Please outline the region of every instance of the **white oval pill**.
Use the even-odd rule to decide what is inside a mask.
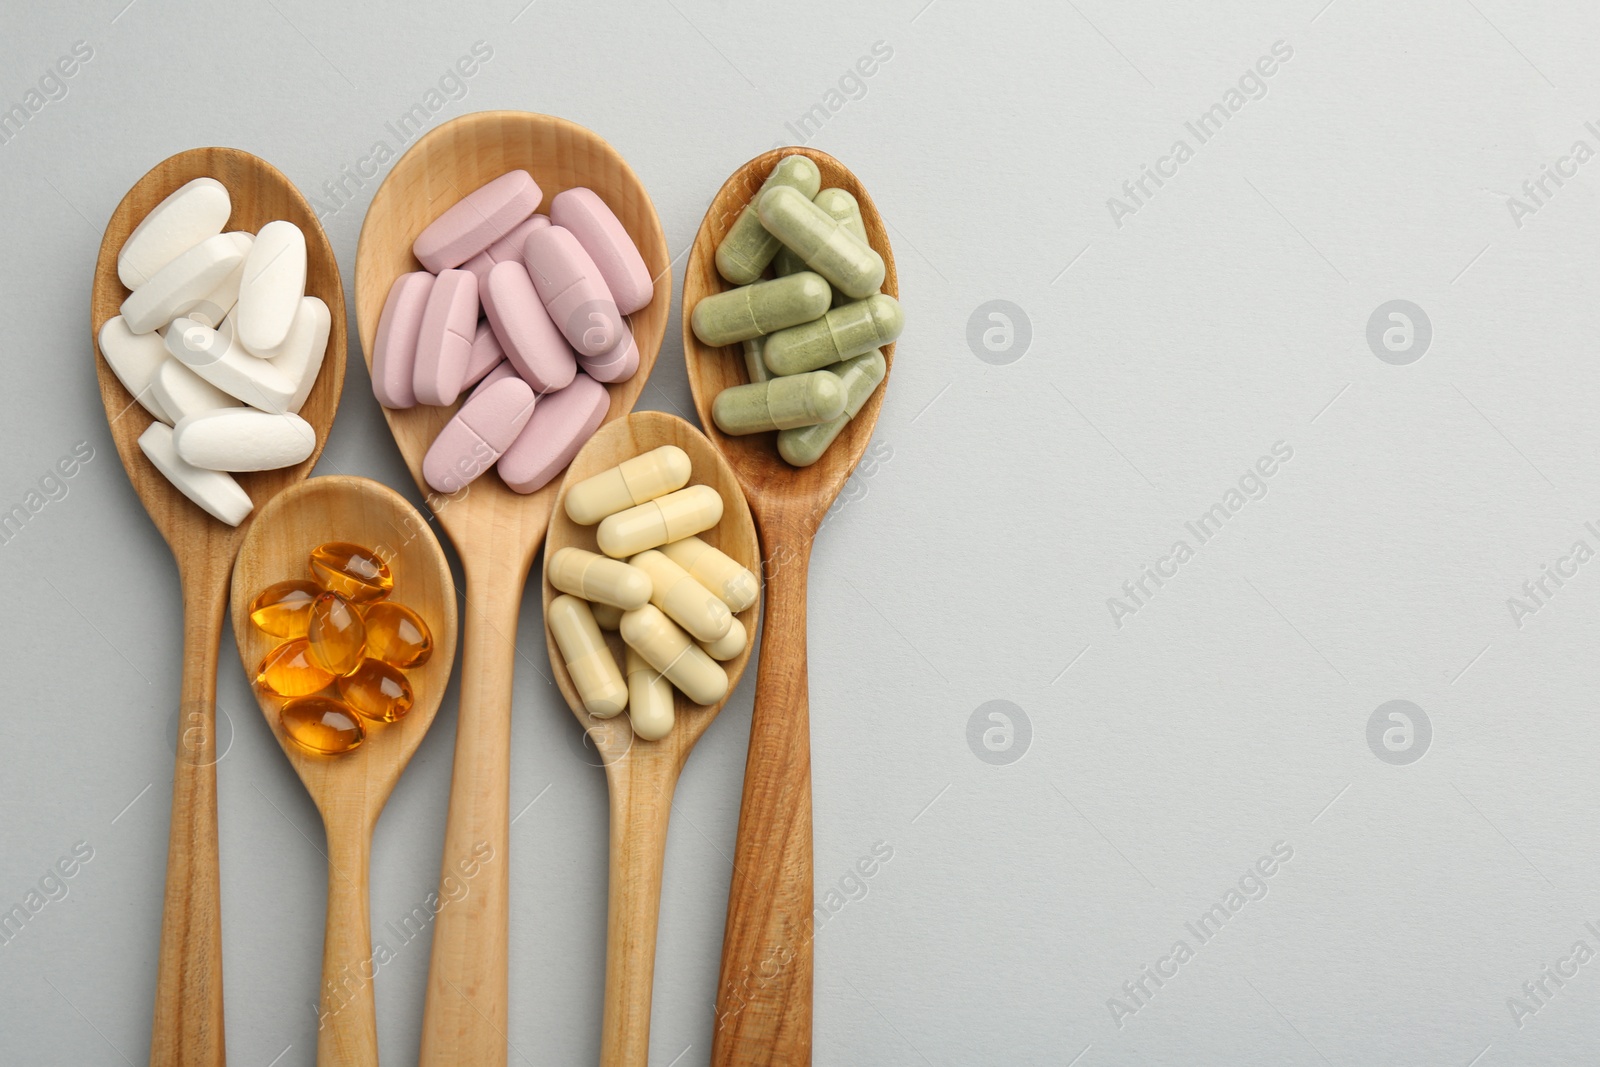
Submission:
[[[221,233],[231,213],[231,202],[227,189],[212,177],[195,178],[172,193],[146,215],[130,234],[119,252],[117,266],[119,278],[128,289],[135,290],[180,255],[205,240]]]
[[[169,357],[160,333],[134,334],[120,315],[107,319],[98,335],[99,349],[107,364],[127,391],[158,420],[168,423],[172,421],[153,394],[151,384],[160,367]]]
[[[259,231],[244,263],[236,314],[238,338],[246,348],[258,354],[277,347],[286,337],[305,290],[307,267],[307,249],[303,232],[292,222],[279,220],[270,222]]]
[[[286,411],[297,390],[297,385],[269,361],[250,355],[233,336],[233,319],[226,319],[221,330],[213,330],[186,318],[178,318],[166,330],[165,343],[168,352],[214,386],[254,407],[267,412],[280,413]]]
[[[285,410],[296,413],[300,410],[314,385],[323,361],[331,328],[331,314],[325,302],[314,296],[307,296],[302,299],[289,333],[282,344],[272,350],[269,358],[272,365],[295,385],[295,390]]]
[[[197,304],[186,312],[187,317],[216,329],[237,304],[243,273],[244,264],[242,260],[240,265],[227,275],[219,285]],[[254,242],[254,235],[233,230],[232,235],[243,250],[246,258]]]
[[[248,495],[229,474],[195,467],[179,457],[173,442],[173,429],[162,423],[152,423],[139,439],[140,448],[161,473],[189,499],[208,513],[231,526],[237,526],[251,511],[252,503]]]
[[[315,430],[303,419],[293,413],[273,414],[245,408],[226,408],[190,415],[180,420],[174,428],[174,444],[179,456],[186,462],[205,469],[223,471],[247,471],[274,470],[299,463],[309,457],[316,444]]]
[[[223,408],[239,407],[239,401],[202,379],[183,363],[166,357],[150,384],[152,392],[174,424],[191,415]]]
[[[180,255],[164,267],[124,301],[120,309],[129,329],[135,333],[147,333],[161,328],[173,319],[184,315],[204,300],[226,277],[242,263],[249,246],[239,239],[242,235],[224,233],[209,238]]]

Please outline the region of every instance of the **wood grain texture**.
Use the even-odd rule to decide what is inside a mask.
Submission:
[[[546,639],[554,679],[605,765],[610,796],[609,883],[605,996],[600,1064],[604,1067],[643,1067],[647,1064],[655,952],[666,840],[675,785],[695,744],[727,702],[703,707],[676,693],[674,728],[665,738],[651,741],[636,737],[625,713],[602,720],[587,714],[548,625]],[[724,498],[724,514],[717,526],[697,536],[759,574],[759,545],[752,518],[732,469],[695,427],[673,415],[640,411],[601,430],[575,458],[562,483],[548,537],[546,559],[563,546],[598,552],[595,526],[578,525],[565,514],[565,495],[570,485],[662,445],[677,445],[689,455],[692,466],[690,484],[710,485]],[[740,655],[722,664],[728,675],[730,696],[750,661],[760,601],[736,616],[752,639]],[[618,634],[610,633],[607,641],[625,673],[624,647]],[[545,574],[542,585],[545,614],[558,593]]]
[[[883,220],[861,182],[835,158],[810,148],[783,148],[762,154],[738,169],[717,193],[698,231],[686,267],[682,310],[684,347],[694,402],[709,439],[727,458],[745,492],[760,531],[767,582],[767,605],[724,941],[711,1062],[718,1067],[758,1064],[798,1065],[811,1062],[813,885],[808,684],[806,650],[806,584],[810,552],[819,524],[865,450],[887,391],[887,377],[816,465],[796,469],[777,454],[774,433],[733,437],[718,431],[710,412],[721,389],[746,382],[741,345],[713,348],[698,341],[689,323],[697,301],[732,287],[716,273],[714,250],[780,158],[801,153],[818,163],[824,188],[842,187],[858,199],[869,241],[886,262],[883,292],[898,297],[897,271]],[[894,344],[882,349],[892,372]]]
[[[241,546],[232,578],[232,625],[245,675],[253,679],[263,658],[283,640],[261,632],[250,622],[249,605],[259,592],[277,581],[310,577],[309,553],[328,541],[351,541],[376,551],[389,565],[395,584],[389,599],[417,611],[431,629],[435,650],[424,664],[405,673],[415,695],[412,710],[397,723],[367,724],[367,738],[356,751],[337,757],[308,753],[286,738],[279,715],[283,699],[258,689],[256,694],[266,721],[323,817],[328,845],[329,873],[317,1062],[324,1067],[376,1067],[378,1060],[372,981],[368,866],[373,831],[385,802],[434,719],[449,679],[458,634],[455,590],[446,557],[423,517],[394,491],[368,479],[336,476],[315,478],[288,489],[263,508]]]
[[[342,388],[347,347],[344,292],[331,244],[307,202],[284,175],[263,160],[234,148],[191,149],[162,161],[141,178],[118,205],[107,226],[97,260],[90,306],[96,371],[112,437],[133,486],[175,557],[183,590],[185,647],[165,894],[150,1057],[151,1064],[216,1065],[225,1062],[224,1045],[215,764],[215,676],[230,570],[251,518],[234,529],[211,517],[174,488],[147,460],[136,442],[153,420],[120,383],[97,349],[100,326],[118,313],[129,292],[118,279],[115,259],[130,232],[160,200],[196,177],[211,176],[228,188],[233,209],[226,229],[255,232],[273,219],[293,221],[305,233],[308,256],[306,291],[328,304],[331,323],[327,350],[318,378],[300,413],[316,430],[316,444],[308,459],[288,469],[235,475],[256,506],[254,515],[279,491],[304,479],[323,451]]]
[[[471,893],[436,919],[422,1037],[421,1067],[490,1066],[506,1063],[510,710],[516,628],[524,582],[546,530],[560,479],[525,497],[508,489],[492,471],[450,497],[430,492],[421,475],[421,463],[428,447],[455,408],[421,407],[383,411],[400,450],[461,559],[467,583],[460,704],[449,814],[441,869],[443,878],[483,847],[494,857],[473,881]],[[609,422],[630,411],[651,372],[664,335],[671,304],[670,257],[654,206],[636,174],[607,142],[582,126],[553,117],[514,110],[464,115],[429,132],[401,157],[376,193],[362,228],[357,252],[355,294],[359,332],[368,367],[383,303],[396,276],[420,268],[411,250],[416,235],[439,214],[479,186],[512,169],[528,169],[548,200],[567,187],[588,186],[602,198],[624,224],[656,280],[650,305],[629,317],[640,355],[639,370],[628,382],[610,386]]]

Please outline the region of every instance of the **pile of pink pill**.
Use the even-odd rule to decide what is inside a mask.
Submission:
[[[448,209],[417,236],[412,250],[424,270],[403,274],[393,284],[380,317],[371,363],[374,395],[388,409],[453,405],[464,391],[468,397],[432,443],[423,461],[423,478],[436,492],[455,493],[494,466],[507,487],[530,494],[556,478],[600,425],[610,406],[605,383],[625,382],[638,370],[639,352],[625,317],[648,306],[655,291],[649,269],[619,219],[592,189],[573,187],[553,196],[548,216],[535,213],[544,196],[529,172],[515,169],[489,182]]]

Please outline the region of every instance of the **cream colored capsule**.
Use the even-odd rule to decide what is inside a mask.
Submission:
[[[721,700],[728,690],[726,672],[658,608],[651,604],[623,614],[621,631],[624,641],[639,652],[642,657],[696,704],[709,705]]]
[[[596,534],[598,545],[607,555],[620,559],[630,557],[648,549],[710,529],[720,521],[723,511],[723,501],[715,489],[704,485],[695,485],[606,517],[599,525]]]
[[[747,642],[747,634],[744,625],[735,617],[725,635],[713,642],[701,642],[701,646],[712,659],[720,661],[729,661],[743,652]]]
[[[619,630],[623,610],[615,606],[597,602],[590,605],[592,614],[601,630],[615,632]]]
[[[687,454],[677,446],[665,445],[631,459],[582,481],[568,490],[565,505],[568,516],[580,525],[593,525],[610,515],[642,504],[683,487],[688,483],[691,473],[691,463]]]
[[[573,547],[565,547],[553,554],[547,564],[548,579],[556,589],[595,603],[613,605],[623,610],[630,610],[642,606],[651,599],[651,580],[647,573],[627,563]]]
[[[633,557],[629,563],[648,577],[652,588],[649,600],[687,631],[698,642],[713,642],[726,635],[735,619],[724,602],[692,577],[688,572],[659,551],[648,550]]]
[[[675,717],[675,702],[672,684],[658,672],[632,647],[628,647],[626,653],[629,699],[629,717],[634,733],[644,740],[657,740],[666,736],[673,728]]]
[[[744,611],[756,602],[759,592],[759,582],[754,574],[730,557],[695,536],[689,536],[661,546],[660,551],[690,574],[698,582],[716,595],[734,612]]]
[[[619,713],[627,704],[628,690],[587,603],[572,595],[562,595],[552,600],[548,612],[548,621],[567,668],[589,714],[599,718],[609,718]]]

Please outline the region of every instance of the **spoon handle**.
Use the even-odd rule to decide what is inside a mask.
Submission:
[[[631,759],[622,754],[623,769],[607,768],[611,785],[607,953],[600,1067],[646,1067],[648,1060],[653,978],[665,852],[672,798],[682,761],[662,758]],[[605,723],[607,729],[629,731],[627,719],[619,717]]]
[[[216,772],[216,675],[232,553],[196,551],[179,554],[184,616],[184,656],[156,993],[150,1052],[151,1067],[220,1067],[225,1062]]]
[[[711,1060],[714,1067],[810,1064],[812,1036],[813,936],[813,866],[806,607],[810,538],[771,538],[763,525],[768,571],[761,650],[723,947]]]
[[[335,811],[326,820],[329,868],[317,1058],[318,1067],[378,1067],[378,1051],[373,982],[379,963],[373,956],[370,931],[369,897],[370,827],[358,811]]]
[[[509,794],[512,684],[516,654],[515,638],[527,566],[486,562],[475,568],[478,558],[462,553],[467,580],[457,733],[439,891],[441,908],[435,921],[419,1061],[420,1067],[495,1067],[506,1064],[507,1044]]]

